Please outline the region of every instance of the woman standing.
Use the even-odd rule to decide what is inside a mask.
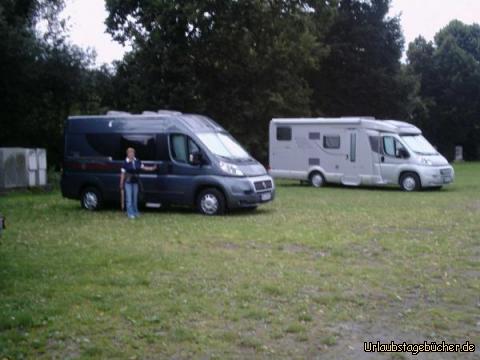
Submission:
[[[157,169],[156,165],[149,167],[145,166],[142,162],[135,157],[135,149],[129,147],[126,152],[127,156],[121,168],[120,187],[121,191],[125,190],[126,199],[125,199],[128,218],[133,219],[139,216],[138,205],[139,178],[140,170],[153,171]]]

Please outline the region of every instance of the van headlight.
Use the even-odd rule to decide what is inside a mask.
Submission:
[[[425,158],[421,158],[421,162],[423,165],[432,166],[433,164],[429,159]]]
[[[220,168],[226,173],[230,175],[237,176],[244,176],[243,172],[239,169],[237,165],[220,161],[219,164]]]

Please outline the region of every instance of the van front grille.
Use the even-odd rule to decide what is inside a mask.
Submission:
[[[263,191],[272,189],[273,185],[271,180],[263,180],[265,181],[260,181],[254,182],[255,190],[258,191]]]

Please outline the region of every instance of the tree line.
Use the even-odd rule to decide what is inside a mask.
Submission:
[[[480,158],[480,54],[480,26],[453,21],[438,32],[431,43],[420,37],[408,45],[406,62],[401,61],[405,44],[398,17],[388,17],[390,0],[165,0],[105,0],[108,13],[107,30],[115,41],[132,44],[132,49],[122,60],[97,68],[93,67],[95,54],[80,49],[69,43],[65,35],[65,24],[58,19],[65,0],[1,0],[0,8],[0,145],[47,147],[52,164],[61,164],[63,123],[68,115],[104,113],[111,109],[138,112],[146,110],[171,109],[209,115],[220,123],[245,145],[253,155],[263,161],[267,159],[268,122],[274,117],[327,116],[373,116],[383,119],[402,119],[419,125],[433,144],[450,159],[455,145],[462,145],[467,160]],[[38,22],[47,23],[46,31],[38,32]]]

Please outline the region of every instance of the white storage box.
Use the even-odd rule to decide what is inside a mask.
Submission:
[[[42,149],[12,148],[0,148],[0,189],[9,189],[27,187],[33,187],[38,185],[45,186],[47,181],[46,158],[46,151]]]
[[[37,158],[37,154],[35,149],[25,149],[28,166],[27,170],[28,172],[28,186],[31,187],[35,187],[37,184],[37,177],[38,167]]]
[[[29,176],[27,168],[27,160],[25,148],[0,148],[0,188],[6,189],[10,189],[18,187],[27,187],[29,183]]]
[[[37,172],[37,178],[36,180],[37,186],[43,186],[47,185],[47,153],[45,149],[41,149],[37,148],[36,150],[37,164],[38,169]]]

